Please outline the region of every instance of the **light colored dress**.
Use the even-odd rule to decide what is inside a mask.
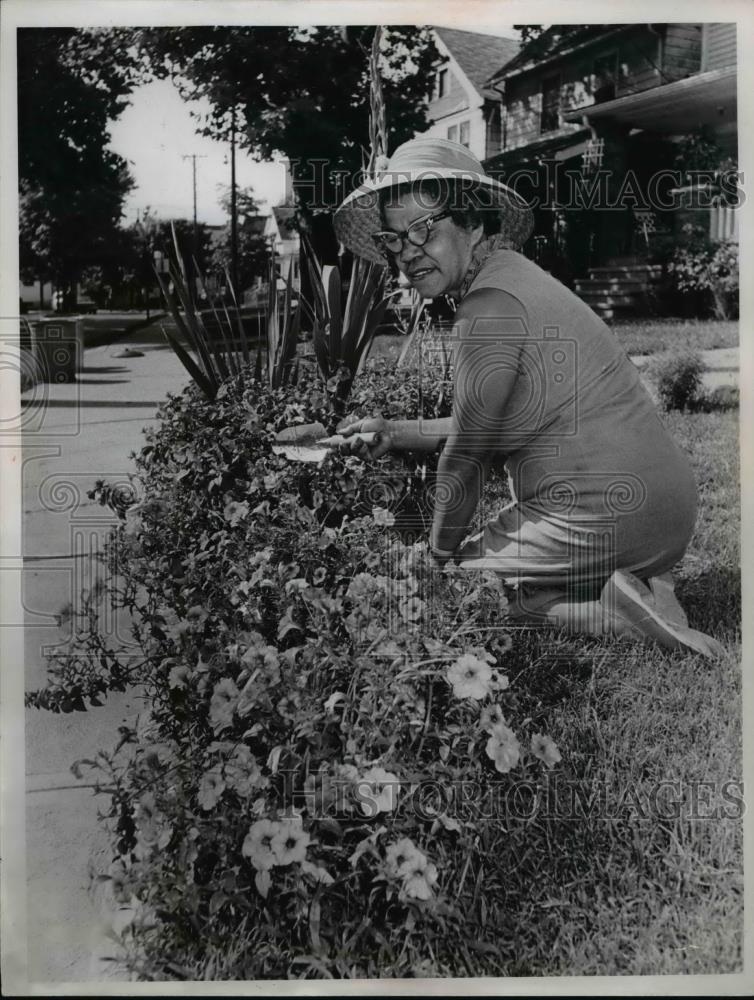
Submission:
[[[478,271],[467,293],[490,287],[504,292],[509,314],[496,324],[486,320],[479,338],[479,371],[493,370],[495,353],[505,353],[505,343],[521,345],[515,385],[507,406],[504,430],[495,449],[507,472],[514,502],[485,521],[483,529],[457,551],[458,561],[468,568],[492,568],[509,582],[563,588],[584,595],[600,587],[615,569],[625,569],[644,579],[666,573],[682,556],[690,540],[696,517],[696,487],[689,461],[666,430],[634,366],[606,324],[571,291],[524,256],[510,249],[493,251]],[[495,391],[493,377],[483,392]]]

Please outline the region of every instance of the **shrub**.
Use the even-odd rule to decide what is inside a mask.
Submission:
[[[136,463],[142,498],[128,508],[107,555],[120,580],[118,601],[130,610],[139,655],[127,659],[108,645],[84,607],[77,642],[53,664],[49,689],[29,696],[32,704],[69,711],[128,683],[142,684],[150,711],[139,729],[121,729],[121,749],[87,762],[112,800],[108,816],[116,855],[107,876],[113,899],[126,909],[123,937],[129,968],[142,979],[468,974],[467,942],[494,955],[505,910],[503,887],[479,894],[485,856],[513,850],[501,825],[480,822],[517,783],[533,797],[544,773],[561,759],[555,744],[542,731],[542,716],[509,683],[505,595],[495,574],[434,568],[424,540],[431,506],[432,466],[386,458],[367,470],[357,458],[333,454],[320,466],[296,465],[271,453],[272,433],[286,424],[330,419],[326,391],[316,378],[303,375],[296,399],[243,378],[228,381],[211,404],[195,388],[169,400]],[[428,376],[407,372],[401,381],[384,365],[357,381],[351,402],[369,413],[439,416],[450,409],[449,393]],[[123,505],[99,483],[98,497]]]
[[[647,373],[656,386],[660,402],[665,410],[683,410],[693,408],[699,400],[703,373],[706,369],[706,364],[699,353],[687,350],[677,350],[653,357],[647,368]]]
[[[668,265],[668,270],[681,292],[705,292],[712,296],[714,315],[719,319],[734,318],[738,313],[739,271],[738,266],[738,244],[731,240],[714,243],[700,228],[686,225],[684,229],[684,240],[674,253]]]

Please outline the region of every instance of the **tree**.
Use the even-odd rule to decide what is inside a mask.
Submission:
[[[183,219],[167,220],[160,219],[147,208],[138,220],[127,230],[130,241],[129,270],[126,281],[148,302],[150,294],[157,286],[155,267],[155,253],[162,254],[164,259],[175,257],[175,244],[189,275],[193,274],[195,258],[200,272],[205,274],[211,257],[212,241],[209,226],[198,222],[195,234],[192,220]]]
[[[137,37],[139,50],[148,56],[155,74],[173,77],[186,98],[208,97],[212,110],[201,126],[204,133],[227,141],[235,129],[239,143],[259,159],[282,153],[290,159],[298,205],[316,246],[326,259],[334,260],[337,253],[330,217],[337,204],[355,185],[369,147],[369,98],[368,65],[373,26],[319,26],[315,27],[213,27],[142,30]],[[382,56],[383,82],[390,150],[427,127],[427,110],[436,66],[441,59],[428,29],[409,26],[385,28],[385,45]]]
[[[251,188],[241,188],[236,191],[236,210],[238,219],[237,236],[238,276],[239,288],[235,290],[237,294],[249,287],[257,276],[265,276],[270,256],[269,242],[263,235],[264,218]],[[208,256],[207,271],[220,285],[224,285],[226,273],[232,273],[231,227],[229,222],[218,237],[213,243]],[[220,202],[226,212],[230,212],[230,189],[225,189]]]
[[[115,245],[125,195],[134,187],[124,159],[108,149],[108,124],[126,107],[128,94],[141,75],[137,54],[128,52],[129,31],[87,32],[66,28],[18,29],[18,133],[21,275],[27,280],[51,280],[64,291],[64,306],[75,305],[76,285],[85,269],[101,263]]]

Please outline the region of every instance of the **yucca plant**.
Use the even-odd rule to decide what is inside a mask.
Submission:
[[[389,299],[385,294],[386,270],[362,258],[355,258],[352,267],[347,297],[343,305],[343,283],[339,268],[334,266],[321,266],[306,234],[302,234],[301,242],[302,252],[310,279],[313,301],[309,306],[313,345],[316,361],[325,381],[335,414],[339,417],[343,412],[354,378],[364,367],[377,329],[384,318]]]
[[[294,363],[299,336],[301,311],[299,303],[293,304],[292,268],[288,271],[285,290],[282,299],[282,308],[277,282],[277,276],[273,252],[270,258],[268,273],[269,284],[266,328],[267,350],[266,366],[268,383],[271,388],[277,388],[294,381],[297,369]],[[261,358],[258,354],[256,373],[257,377],[261,382]]]
[[[397,368],[405,367],[413,349],[420,342],[426,323],[421,322],[425,319],[424,300],[417,290],[411,288],[411,311],[403,332],[406,338],[406,342],[397,361]]]
[[[219,302],[209,291],[195,261],[194,268],[202,293],[208,304],[212,321],[209,328],[192,295],[188,273],[173,229],[173,252],[169,257],[169,282],[157,271],[159,285],[177,328],[179,337],[162,326],[163,334],[195,382],[209,399],[214,399],[221,385],[251,363],[252,351],[256,351],[254,374],[260,382],[265,374],[270,385],[276,388],[295,378],[296,370],[293,364],[299,329],[299,306],[293,304],[290,273],[282,304],[278,292],[273,258],[270,265],[270,288],[266,321],[266,364],[263,360],[262,347],[258,337],[251,336],[243,324],[236,292],[226,271],[226,279],[233,304],[235,320],[223,302]]]

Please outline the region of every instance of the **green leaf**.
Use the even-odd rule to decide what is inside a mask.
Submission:
[[[163,334],[191,376],[204,393],[207,398],[211,400],[215,398],[217,387],[205,375],[193,359],[174,336],[161,326]]]

